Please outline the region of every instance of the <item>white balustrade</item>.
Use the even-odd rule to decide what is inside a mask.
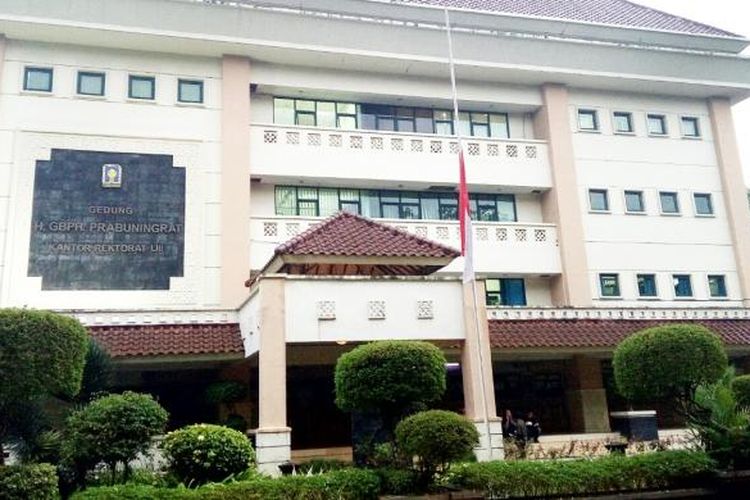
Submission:
[[[689,308],[659,307],[633,307],[561,308],[548,307],[538,308],[506,308],[500,307],[488,309],[488,319],[497,320],[660,320],[667,321],[690,320],[707,320],[750,319],[750,309],[733,307],[721,308],[712,307],[708,308],[694,307]]]

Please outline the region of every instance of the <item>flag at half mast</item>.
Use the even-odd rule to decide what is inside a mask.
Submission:
[[[463,147],[459,140],[459,200],[458,200],[461,246],[461,251],[464,261],[463,278],[464,284],[474,280],[473,251],[473,235],[471,214],[468,190],[466,182],[466,172]]]

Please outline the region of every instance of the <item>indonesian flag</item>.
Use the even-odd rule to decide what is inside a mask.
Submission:
[[[461,252],[464,259],[463,282],[467,283],[474,280],[473,256],[473,234],[469,198],[466,181],[465,164],[463,152],[463,148],[459,148],[459,201],[458,205],[460,226]]]

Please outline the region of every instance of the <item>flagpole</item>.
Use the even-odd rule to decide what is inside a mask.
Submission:
[[[485,364],[482,346],[482,332],[479,314],[476,280],[472,278],[471,282],[473,303],[473,312],[475,321],[476,343],[476,352],[479,364],[480,376],[481,399],[483,411],[483,422],[487,438],[486,445],[487,457],[489,460],[492,456],[492,448],[488,406],[486,394]],[[454,132],[457,138],[458,148],[460,157],[463,153],[463,145],[461,133],[459,125],[459,116],[458,99],[453,48],[452,35],[448,8],[444,8],[446,31],[447,35],[450,75],[453,105],[453,114]],[[465,238],[473,238],[473,234],[461,235]],[[464,255],[465,260],[468,255]]]

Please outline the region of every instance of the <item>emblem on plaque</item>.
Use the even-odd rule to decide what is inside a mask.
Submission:
[[[104,164],[102,167],[102,188],[120,188],[122,184],[122,166],[118,164]]]

